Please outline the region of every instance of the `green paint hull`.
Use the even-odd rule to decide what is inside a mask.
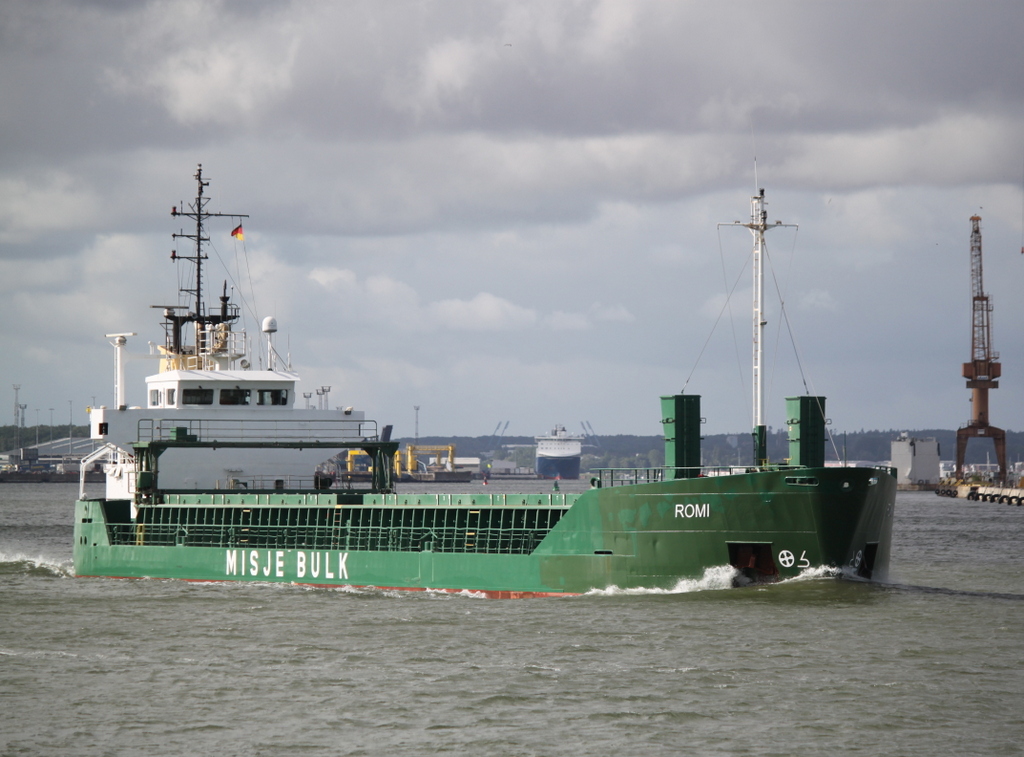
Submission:
[[[74,557],[77,576],[142,577],[211,581],[265,581],[334,586],[369,586],[418,590],[472,591],[503,597],[573,594],[610,587],[671,589],[682,579],[700,578],[708,567],[731,565],[766,578],[795,576],[807,567],[832,566],[863,577],[883,578],[888,568],[896,482],[888,469],[805,468],[683,479],[594,489],[579,495],[530,495],[258,494],[195,493],[164,497],[165,502],[132,521],[127,502],[79,501],[76,505]],[[273,518],[271,527],[252,526],[260,512]]]

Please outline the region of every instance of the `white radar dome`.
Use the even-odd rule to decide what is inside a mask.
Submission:
[[[276,318],[272,316],[266,316],[262,322],[262,332],[267,333],[276,333],[278,329]]]

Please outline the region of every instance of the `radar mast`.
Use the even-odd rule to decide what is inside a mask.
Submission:
[[[171,254],[172,261],[185,260],[195,263],[195,276],[191,287],[183,286],[179,291],[195,304],[191,312],[188,305],[160,306],[164,310],[166,338],[166,349],[173,357],[195,356],[188,367],[200,367],[203,356],[222,350],[224,345],[215,344],[218,338],[209,339],[211,334],[228,334],[231,324],[239,318],[239,306],[229,303],[226,280],[221,295],[219,312],[211,313],[207,312],[203,298],[203,261],[208,259],[202,246],[210,241],[205,228],[206,221],[211,218],[227,217],[232,218],[247,218],[249,214],[210,212],[206,209],[210,199],[204,196],[204,190],[210,183],[204,179],[202,167],[200,163],[194,176],[197,183],[197,193],[194,201],[186,206],[184,201],[172,208],[171,217],[183,217],[195,220],[195,233],[187,233],[183,230],[172,234],[172,240],[182,238],[192,240],[193,246],[192,254],[180,254],[174,249]],[[182,328],[187,323],[195,323],[195,342],[193,346],[186,346],[183,341]]]

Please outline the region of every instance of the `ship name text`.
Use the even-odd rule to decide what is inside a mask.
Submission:
[[[347,563],[348,553],[328,551],[306,551],[227,549],[226,554],[225,576],[241,576],[287,578],[294,580],[305,579],[348,579]]]
[[[709,503],[689,503],[683,504],[678,502],[675,506],[674,517],[693,518],[703,518],[710,517],[710,507]]]

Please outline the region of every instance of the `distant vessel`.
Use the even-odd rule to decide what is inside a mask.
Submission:
[[[899,438],[891,441],[890,458],[892,467],[897,471],[897,488],[904,491],[933,490],[941,479],[940,447],[936,438],[913,438],[906,432],[902,432]]]
[[[535,468],[537,477],[551,479],[574,480],[579,478],[583,436],[571,434],[561,425],[555,425],[550,434],[534,437],[537,445]]]
[[[389,431],[353,408],[295,408],[297,375],[277,359],[272,342],[276,321],[263,319],[267,364],[256,369],[248,361],[244,331],[233,330],[240,311],[223,292],[219,309],[208,313],[202,299],[204,221],[224,214],[207,213],[201,165],[195,204],[171,213],[195,220],[195,233],[174,235],[194,241],[194,253],[175,257],[193,264],[195,275],[184,290],[191,304],[162,306],[166,338],[159,373],[147,377],[146,407],[128,407],[125,401],[122,352],[129,334],[115,334],[115,405],[90,410],[91,436],[103,444],[81,467],[105,457],[106,488],[103,497],[86,497],[84,480],[75,506],[73,551],[76,576],[172,578],[201,581],[261,581],[323,586],[370,586],[411,590],[472,591],[493,597],[526,597],[577,594],[608,587],[669,589],[710,569],[730,566],[737,581],[775,580],[825,565],[861,578],[882,577],[888,569],[896,483],[889,467],[833,468],[824,466],[824,397],[795,397],[786,401],[791,457],[784,465],[768,463],[764,449],[765,428],[755,414],[755,461],[746,467],[700,466],[700,396],[679,394],[660,398],[666,461],[665,467],[598,470],[588,492],[532,494],[400,494],[395,491],[394,459],[398,448]],[[323,474],[323,460],[339,452],[363,451],[371,460],[363,489]],[[754,201],[750,229],[755,235],[755,279],[766,226],[763,191]],[[563,445],[562,454],[544,460],[573,459],[580,443],[556,430],[548,439]],[[763,328],[763,317],[755,306],[755,329]]]

